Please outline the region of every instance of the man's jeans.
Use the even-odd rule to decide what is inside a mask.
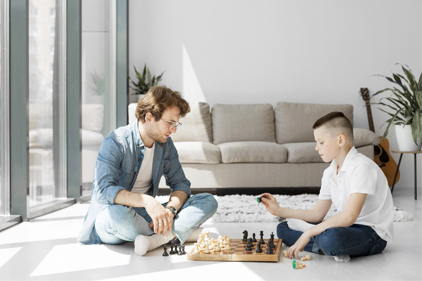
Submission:
[[[144,208],[134,208],[116,204],[112,205],[105,209],[97,216],[95,224],[95,229],[102,242],[108,244],[119,244],[128,241],[134,241],[137,235],[141,234],[147,236],[153,235],[154,231],[149,226],[152,220]],[[213,215],[217,211],[218,204],[214,197],[210,194],[206,193],[202,193],[191,196],[179,211],[177,217],[174,219],[172,231],[182,244],[188,239],[192,232]],[[165,202],[163,206],[168,205]]]
[[[326,230],[320,234],[312,237],[310,241],[305,247],[305,251],[317,253],[321,254],[321,252],[329,256],[347,255],[352,256],[366,256],[380,253],[385,249],[387,242],[379,237],[375,231],[371,227],[362,225],[355,224],[346,228],[331,228]],[[277,226],[277,234],[284,244],[290,247],[296,242],[303,233],[303,232],[290,229],[286,221],[284,221]]]

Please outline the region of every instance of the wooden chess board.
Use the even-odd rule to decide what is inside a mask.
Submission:
[[[242,242],[242,239],[230,239],[231,250],[227,252],[223,250],[220,252],[216,252],[215,249],[210,250],[211,254],[206,254],[202,251],[193,255],[194,247],[187,255],[188,260],[203,261],[271,261],[275,262],[279,261],[279,258],[281,250],[282,240],[280,239],[274,239],[274,243],[273,254],[266,254],[267,248],[267,244],[269,239],[264,239],[265,244],[261,244],[262,253],[256,253],[256,246],[257,242],[253,242],[252,251],[246,251],[247,242]]]

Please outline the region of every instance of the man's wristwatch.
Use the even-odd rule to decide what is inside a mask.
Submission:
[[[175,219],[177,216],[177,210],[172,206],[167,206],[166,209],[169,209],[173,214]]]

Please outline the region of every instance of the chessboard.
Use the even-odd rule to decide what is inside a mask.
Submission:
[[[274,239],[274,245],[273,254],[266,254],[267,248],[267,244],[269,239],[264,239],[265,244],[261,244],[262,253],[256,253],[256,246],[257,242],[253,242],[252,251],[246,251],[247,242],[242,242],[242,239],[231,239],[230,242],[231,249],[227,251],[216,252],[215,249],[210,250],[210,254],[206,254],[202,251],[196,254],[193,254],[194,250],[193,248],[187,255],[187,260],[202,261],[271,261],[275,262],[279,261],[280,251],[281,253],[282,239]]]

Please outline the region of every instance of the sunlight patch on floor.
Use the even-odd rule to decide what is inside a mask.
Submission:
[[[22,249],[22,247],[15,247],[17,248],[12,248],[0,249],[0,268],[14,256],[18,251]]]
[[[39,265],[31,275],[32,276],[49,275],[53,274],[86,270],[119,266],[130,264],[131,255],[123,254],[112,251],[104,245],[82,245],[77,243],[73,244],[55,246]]]

